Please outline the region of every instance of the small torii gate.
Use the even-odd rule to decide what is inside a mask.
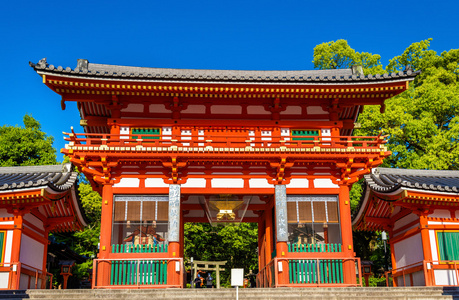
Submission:
[[[194,276],[193,275],[197,273],[197,270],[212,271],[216,271],[216,288],[219,289],[220,287],[220,271],[224,271],[226,269],[219,267],[227,263],[227,261],[193,261],[192,264],[192,282],[194,278]],[[191,284],[192,288],[194,287],[193,283],[192,285]],[[211,267],[214,265],[216,267]]]

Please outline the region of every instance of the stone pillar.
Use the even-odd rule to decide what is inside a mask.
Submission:
[[[276,229],[276,257],[280,258],[284,257],[288,251],[287,240],[288,242],[288,234],[287,211],[287,204],[286,185],[275,185],[275,191]],[[278,272],[278,284],[289,284],[289,278],[288,261],[282,260],[280,264],[278,262],[277,268],[282,268],[282,272]]]
[[[178,258],[180,255],[180,231],[181,227],[180,224],[181,217],[180,202],[181,188],[179,184],[170,184],[169,187],[169,202],[168,235],[168,239],[169,247],[168,249],[169,257],[174,258]],[[176,285],[180,284],[180,272],[176,271],[176,260],[168,263],[168,285]],[[183,269],[183,264],[181,264],[179,269]]]

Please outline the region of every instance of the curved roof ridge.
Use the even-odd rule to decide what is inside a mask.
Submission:
[[[374,169],[374,174],[377,175],[381,174],[388,175],[416,176],[427,177],[459,177],[459,171],[447,170],[434,170],[412,169],[407,169],[387,168],[383,168],[377,167],[379,168]]]
[[[211,81],[226,82],[313,82],[319,83],[324,82],[347,82],[401,80],[411,81],[420,71],[414,72],[410,69],[398,72],[373,75],[363,75],[361,68],[316,70],[222,70],[200,69],[184,69],[140,67],[90,63],[84,59],[78,59],[77,67],[74,68],[50,65],[45,58],[36,63],[29,62],[29,64],[35,71],[45,74],[60,74],[64,75],[103,78],[119,78],[129,80],[137,79],[135,80],[190,81],[202,81],[207,82]]]

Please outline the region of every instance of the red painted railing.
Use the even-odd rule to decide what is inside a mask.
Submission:
[[[385,272],[386,280],[386,286],[389,286],[390,280],[388,279],[392,277],[395,286],[412,286],[414,285],[412,273],[423,272],[424,278],[424,284],[427,286],[443,286],[446,284],[439,284],[439,283],[436,277],[435,270],[442,270],[447,271],[445,275],[447,275],[452,284],[447,284],[445,285],[459,286],[459,261],[452,261],[425,260]],[[398,279],[398,278],[402,278],[401,284]]]
[[[44,272],[41,270],[30,265],[19,262],[15,263],[3,263],[1,266],[10,268],[9,276],[10,280],[9,279],[8,289],[19,289],[19,282],[17,286],[13,286],[12,278],[12,274],[15,273],[19,275],[17,278],[20,280],[25,278],[20,276],[21,274],[28,277],[27,282],[27,288],[30,289],[48,289],[46,288],[52,289],[53,274],[48,272]],[[41,284],[39,286],[38,281],[41,280]],[[49,286],[46,284],[49,279]],[[29,279],[36,278],[33,280]]]
[[[65,140],[70,142],[69,146],[81,146],[98,147],[102,145],[109,147],[134,147],[138,146],[151,147],[178,147],[201,148],[213,149],[218,148],[279,148],[283,149],[298,148],[339,148],[344,149],[350,147],[356,149],[380,149],[382,144],[387,142],[380,136],[336,136],[332,137],[328,136],[313,137],[302,140],[291,140],[299,136],[243,136],[221,135],[177,135],[166,136],[142,135],[143,138],[139,139],[137,135],[102,134],[64,133],[66,135]],[[157,137],[157,139],[151,139],[148,137]]]
[[[184,267],[182,258],[138,259],[93,259],[93,275],[92,288],[103,288],[118,289],[133,288],[137,289],[146,288],[183,288]],[[100,276],[99,272],[105,272],[102,279],[99,278]],[[172,277],[174,280],[170,282]]]

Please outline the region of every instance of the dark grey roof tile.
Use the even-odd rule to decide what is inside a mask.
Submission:
[[[402,187],[431,191],[458,193],[459,191],[459,171],[431,170],[419,170],[403,169],[381,168],[375,168],[373,173],[365,176],[365,180],[370,188],[375,191],[390,193]]]
[[[259,81],[272,82],[289,81],[300,82],[309,81],[324,82],[347,81],[390,80],[410,77],[414,78],[420,72],[412,72],[410,69],[396,73],[372,76],[372,75],[365,76],[354,74],[351,69],[313,70],[283,71],[257,71],[235,70],[216,70],[194,69],[178,69],[156,68],[136,67],[112,65],[87,63],[81,65],[82,68],[76,68],[72,71],[69,67],[65,68],[61,67],[55,68],[54,65],[47,65],[46,59],[42,59],[38,64],[29,63],[35,70],[41,72],[62,73],[64,74],[69,73],[94,77],[104,77],[142,79],[147,80],[151,78],[155,78],[159,80],[165,80],[174,79],[184,81],[188,80],[209,81],[238,81],[242,82]]]
[[[78,175],[76,172],[72,172],[71,167],[67,165],[43,166],[6,167],[0,168],[0,191],[5,191],[11,189],[18,189],[34,187],[48,187],[56,191],[64,191],[69,189],[76,183]]]

